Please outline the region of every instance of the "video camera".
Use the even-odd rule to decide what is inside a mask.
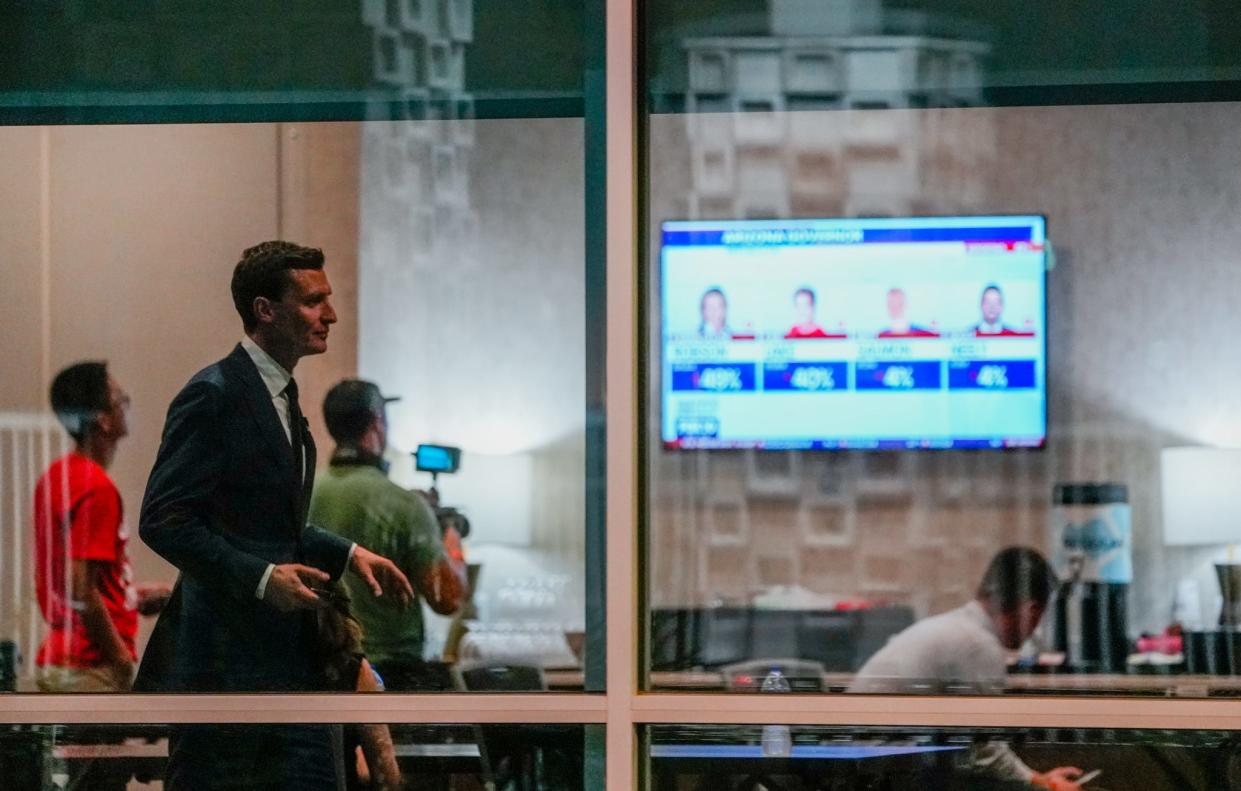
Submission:
[[[470,531],[470,523],[467,517],[455,507],[440,505],[437,483],[439,473],[450,474],[454,473],[460,468],[461,448],[440,445],[420,444],[414,452],[416,470],[422,472],[430,472],[432,476],[432,486],[429,492],[429,500],[438,520],[442,533],[454,527],[461,538],[468,538]]]

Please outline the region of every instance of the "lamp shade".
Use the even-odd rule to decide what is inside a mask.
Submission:
[[[1241,543],[1241,450],[1203,447],[1164,448],[1161,455],[1161,468],[1164,540],[1166,545],[1200,545]]]

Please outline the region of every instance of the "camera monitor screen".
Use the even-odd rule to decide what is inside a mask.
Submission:
[[[415,450],[415,465],[417,471],[443,473],[455,473],[459,467],[461,453],[459,448],[448,446],[421,444]]]
[[[661,436],[666,448],[865,449],[1042,447],[1046,439],[1046,236],[1043,216],[965,216],[932,218],[709,221],[667,221],[661,228]]]

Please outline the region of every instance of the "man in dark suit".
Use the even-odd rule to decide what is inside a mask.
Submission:
[[[244,338],[230,355],[194,375],[169,407],[161,445],[144,496],[139,525],[141,539],[181,571],[176,589],[151,638],[134,688],[139,690],[213,692],[321,690],[315,611],[326,603],[318,594],[349,569],[365,581],[373,594],[405,607],[413,596],[410,583],[392,562],[305,522],[315,470],[315,445],[301,412],[293,370],[300,357],[325,352],[330,325],[336,321],[322,251],[276,240],[246,249],[232,276],[232,297],[244,324]],[[268,726],[250,731],[214,726],[181,726],[173,731],[167,785],[174,790],[208,788],[337,789],[339,770],[328,726]]]

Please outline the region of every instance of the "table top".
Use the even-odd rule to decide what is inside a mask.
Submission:
[[[921,745],[794,745],[786,758],[796,760],[858,760],[964,750],[965,746]],[[650,757],[654,759],[767,759],[773,757],[765,754],[761,745],[687,744],[651,745]]]
[[[1007,691],[1017,694],[1053,694],[1059,692],[1070,694],[1131,694],[1142,693],[1184,697],[1205,697],[1213,694],[1241,692],[1241,676],[1199,675],[1146,673],[1126,674],[1052,673],[1010,673],[1007,678]],[[711,671],[660,671],[651,673],[652,688],[679,691],[721,691],[726,687],[722,673]],[[545,671],[545,677],[550,690],[581,690],[584,676],[579,670]],[[844,691],[855,677],[850,673],[826,673],[823,679],[829,691]]]
[[[68,760],[133,759],[166,759],[168,755],[168,739],[160,739],[153,742],[127,742],[119,744],[64,744],[53,746],[52,757]],[[479,746],[472,743],[398,743],[393,746],[397,758],[480,758]]]

